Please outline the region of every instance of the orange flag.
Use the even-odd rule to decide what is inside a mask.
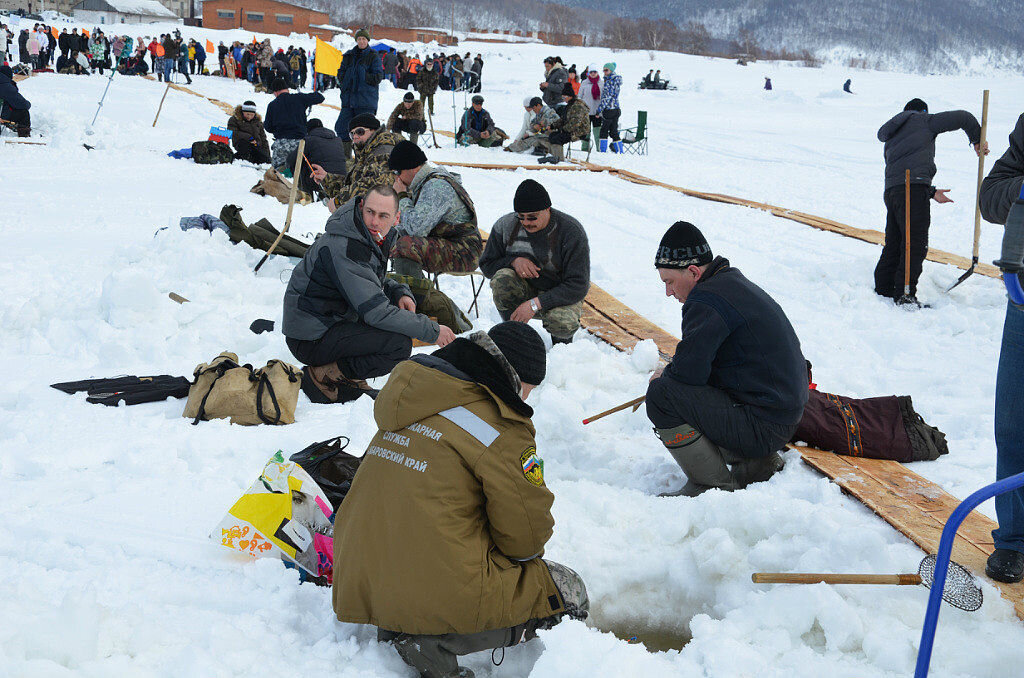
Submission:
[[[206,43],[206,51],[208,55],[212,55],[215,51],[215,47],[213,43],[209,40],[207,40]]]
[[[81,33],[87,37],[90,37],[90,32],[87,30],[82,28]]]
[[[60,37],[59,36],[57,30],[55,27],[51,27],[51,33],[55,39]]]

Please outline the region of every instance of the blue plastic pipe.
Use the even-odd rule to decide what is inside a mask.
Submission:
[[[1021,285],[1018,275],[1011,273],[1004,273],[1003,276],[1004,283],[1009,297],[1015,304],[1024,305],[1024,290]]]
[[[1024,472],[996,482],[980,489],[963,500],[950,516],[944,527],[939,545],[933,583],[931,588],[917,660],[915,678],[925,678],[928,674],[934,639],[953,544],[958,528],[971,511],[985,501],[1000,494],[1024,487]],[[1016,289],[1024,300],[1024,294],[1015,274],[1010,276],[1016,284]],[[1011,283],[1007,282],[1008,291]]]

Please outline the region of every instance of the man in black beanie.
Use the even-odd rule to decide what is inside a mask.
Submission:
[[[288,82],[278,77],[272,85],[274,100],[269,103],[264,121],[264,130],[276,137],[270,149],[272,166],[283,170],[287,164],[287,158],[290,152],[297,149],[300,141],[307,135],[307,116],[309,108],[324,101],[324,96],[319,93],[289,93]]]
[[[940,203],[952,203],[946,195],[949,189],[936,189],[932,181],[937,170],[935,163],[935,141],[938,134],[963,129],[978,156],[988,153],[988,145],[980,146],[980,124],[969,111],[959,110],[930,114],[926,103],[917,97],[907,103],[904,109],[878,129],[877,138],[884,143],[885,169],[885,185],[883,197],[887,212],[884,246],[874,272],[875,293],[903,304],[920,305],[916,298],[916,288],[928,247],[928,231],[930,223],[930,199]],[[906,249],[906,170],[910,170],[910,267],[909,296],[904,297],[906,267],[904,261]]]
[[[659,437],[688,478],[683,488],[660,496],[696,496],[713,487],[730,491],[770,478],[784,463],[778,453],[790,440],[808,399],[807,369],[798,339],[782,308],[763,290],[747,279],[723,257],[713,257],[709,244],[695,225],[681,221],[674,224],[662,238],[654,263],[668,295],[683,303],[681,337],[671,362],[652,377],[646,397],[646,411]]]
[[[498,219],[493,226],[480,262],[480,269],[490,281],[494,302],[503,319],[524,322],[537,317],[552,337],[553,343],[569,343],[579,326],[583,302],[590,288],[590,259],[588,238],[581,224],[568,214],[552,208],[550,197],[542,185],[531,179],[522,182],[517,189],[513,203],[514,211]]]
[[[409,140],[402,140],[393,148],[388,161],[389,167],[396,175],[392,188],[399,194],[401,219],[397,227],[400,235],[391,253],[395,272],[402,276],[424,277],[424,270],[429,273],[462,273],[476,270],[483,247],[473,201],[457,179],[445,169],[430,164],[421,148]]]
[[[354,159],[347,174],[331,174],[318,165],[313,165],[312,176],[323,185],[328,208],[330,209],[366,194],[374,186],[393,186],[395,176],[388,166],[388,158],[392,150],[399,140],[392,132],[387,131],[373,115],[365,113],[353,117],[349,123],[349,132],[355,152]]]
[[[459,339],[430,355],[418,355],[397,365],[375,401],[374,415],[378,428],[335,521],[333,607],[339,621],[377,626],[378,641],[392,643],[399,655],[421,675],[433,678],[473,675],[458,666],[457,656],[511,646],[535,637],[537,630],[553,627],[565,616],[585,620],[590,605],[583,580],[572,569],[540,557],[553,532],[552,494],[545,484],[544,465],[538,454],[531,408],[524,401],[545,376],[545,345],[535,330],[521,323],[504,323]]]

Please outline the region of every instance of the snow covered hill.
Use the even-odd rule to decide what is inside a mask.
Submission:
[[[369,399],[342,406],[312,405],[301,395],[296,425],[241,428],[219,420],[190,427],[179,400],[110,410],[49,389],[50,382],[122,374],[188,374],[226,348],[253,364],[290,356],[281,333],[254,335],[247,328],[256,317],[280,321],[282,294],[293,262],[276,256],[254,277],[258,253],[216,235],[178,230],[178,219],[238,204],[247,223],[264,217],[281,227],[287,206],[248,192],[260,173],[245,165],[200,166],[166,157],[226,121],[220,109],[203,99],[171,91],[156,129],[151,124],[164,87],[152,81],[116,76],[92,135],[86,131],[107,80],[44,74],[21,83],[45,146],[0,145],[0,286],[0,359],[8,368],[0,409],[0,676],[410,676],[410,670],[366,628],[335,622],[328,591],[305,585],[277,562],[239,559],[206,536],[278,448],[288,455],[315,441],[345,434],[358,454],[374,433]],[[653,495],[682,481],[678,469],[652,435],[644,413],[623,413],[583,428],[580,419],[642,393],[657,356],[649,343],[627,356],[581,332],[574,344],[551,349],[546,382],[531,397],[557,523],[547,555],[578,570],[588,584],[594,612],[588,624],[566,622],[529,644],[510,649],[497,669],[484,654],[467,662],[480,676],[894,677],[911,674],[926,600],[923,588],[771,587],[751,584],[751,571],[912,572],[924,554],[789,453],[784,472],[742,492],[665,500]],[[920,293],[935,308],[914,314],[882,302],[871,292],[871,273],[880,248],[750,210],[691,198],[589,172],[529,172],[548,187],[556,206],[581,219],[591,239],[594,281],[662,327],[678,333],[679,306],[665,297],[651,260],[662,231],[679,218],[701,226],[713,247],[776,297],[794,323],[821,389],[857,397],[909,393],[926,418],[949,435],[951,454],[913,468],[961,497],[994,478],[993,383],[1005,301],[997,281],[975,276],[948,296],[941,291],[960,271],[926,262]],[[674,92],[623,91],[624,121],[650,112],[651,155],[591,158],[674,184],[762,200],[867,228],[883,228],[881,145],[874,131],[912,96],[923,97],[933,109],[968,108],[980,116],[981,89],[992,89],[989,136],[997,158],[1024,103],[1016,78],[928,77],[761,63],[742,68],[730,62],[673,55],[466,42],[459,50],[483,53],[485,104],[502,128],[518,130],[522,98],[538,91],[543,56],[553,52],[578,65],[615,61],[627,84],[660,67],[681,88]],[[1024,627],[987,583],[985,606],[975,614],[943,609],[931,675],[980,678],[1012,675],[1024,661]],[[937,186],[952,189],[953,205],[932,207],[932,245],[963,254],[970,252],[976,159],[962,134],[939,138]],[[512,193],[526,173],[462,169],[484,228],[511,209]],[[252,97],[262,109],[270,98],[219,78],[195,78],[195,90],[233,104]],[[499,162],[529,158],[476,148],[457,151],[444,139],[431,160]],[[295,209],[293,234],[321,232],[328,213],[316,204]],[[435,124],[452,129],[451,94],[438,92]],[[470,289],[463,279],[442,278],[441,286],[467,307]],[[1001,230],[985,225],[982,259],[996,258]],[[378,114],[385,117],[402,95],[384,85]],[[185,36],[230,40],[212,31],[184,28]],[[484,299],[481,328],[500,320]],[[314,112],[330,126],[337,112],[319,106]],[[635,635],[662,653],[619,640]],[[181,306],[166,298],[171,291],[192,300]],[[854,96],[839,91],[852,74]],[[765,74],[776,90],[760,90]]]

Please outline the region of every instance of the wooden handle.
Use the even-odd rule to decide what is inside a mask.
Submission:
[[[903,585],[921,585],[921,577],[916,574],[894,574],[886,575],[852,574],[804,573],[754,573],[751,578],[754,583],[767,584],[814,584],[818,583],[837,584]]]
[[[635,411],[645,400],[645,395],[612,408],[594,416],[584,419],[582,423],[585,425],[609,415],[631,407],[633,407]]]
[[[985,156],[983,152],[979,157],[974,228],[974,235],[972,257],[972,263],[977,264],[979,259],[979,253],[981,226],[980,193],[981,187],[984,177]],[[983,93],[983,104],[981,130],[979,145],[980,150],[984,148],[986,142],[989,96],[989,90],[985,89]]]
[[[259,261],[254,270],[256,274],[272,253],[289,229],[298,187],[299,179],[299,175],[304,157],[305,140],[304,139],[299,142],[297,152],[297,156],[292,178],[289,203],[284,227],[267,251],[267,254]]]
[[[163,106],[165,100],[168,92],[170,88],[170,82],[168,82],[162,97],[152,126],[155,128]]]

